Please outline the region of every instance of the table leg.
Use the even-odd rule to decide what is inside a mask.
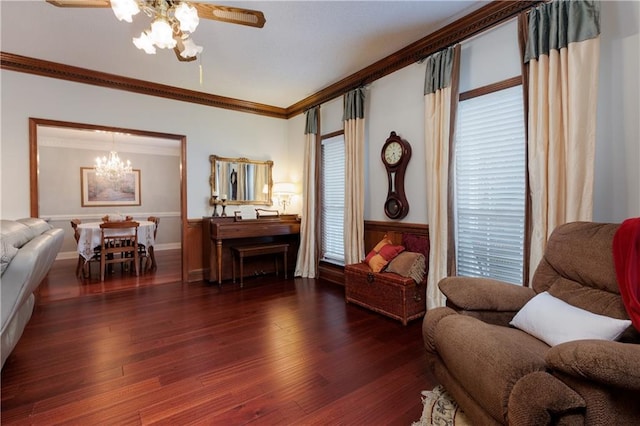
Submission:
[[[284,266],[284,275],[285,281],[287,278],[287,248],[285,247],[283,255],[284,257],[284,262],[283,260]]]
[[[240,287],[243,288],[243,279],[244,275],[243,270],[243,257],[242,253],[239,254],[240,276]]]
[[[217,265],[217,275],[218,285],[221,286],[222,282],[222,240],[217,240],[216,243]]]
[[[232,250],[232,283],[235,284],[236,282],[236,259],[237,255],[236,255],[235,251]]]
[[[153,246],[149,246],[148,248],[150,260],[151,265],[150,266],[145,268],[145,269],[150,270],[156,270],[157,268],[157,264],[155,259],[154,248]]]

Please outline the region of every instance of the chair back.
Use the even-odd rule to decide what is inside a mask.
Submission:
[[[133,217],[128,215],[124,216],[120,215],[105,215],[100,219],[104,222],[113,222],[132,221]]]
[[[151,216],[147,218],[147,220],[154,223],[154,241],[157,237],[157,232],[159,225],[160,219],[159,217]]]
[[[104,281],[106,265],[113,263],[121,263],[134,262],[136,276],[139,275],[138,238],[138,231],[139,223],[135,221],[123,221],[121,222],[105,222],[100,224],[101,232],[101,280]]]
[[[78,225],[81,224],[81,220],[76,218],[75,218],[70,221],[70,223],[72,228],[74,232],[74,238],[77,244],[78,240],[79,242],[80,233],[78,229]]]
[[[629,319],[621,298],[616,276],[612,250],[613,238],[620,224],[612,224],[589,222],[572,222],[557,227],[549,237],[543,257],[532,279],[532,286],[536,293],[548,291],[554,296],[574,306],[598,314],[620,319]]]

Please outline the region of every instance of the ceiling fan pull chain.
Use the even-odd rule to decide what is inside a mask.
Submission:
[[[199,64],[199,81],[201,88],[203,85],[203,74],[202,59],[202,54],[200,54],[198,58]]]

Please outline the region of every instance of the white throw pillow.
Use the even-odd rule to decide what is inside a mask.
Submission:
[[[571,305],[559,299],[552,296],[547,292],[542,292],[530,300],[516,315],[509,324],[524,331],[552,346],[569,341],[586,339],[615,340],[621,335],[623,331],[631,325],[631,320],[622,320],[592,313],[588,311]]]

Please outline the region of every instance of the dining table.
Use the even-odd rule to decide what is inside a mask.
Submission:
[[[78,225],[79,237],[77,245],[77,251],[87,262],[91,259],[95,253],[95,249],[101,245],[101,230],[100,225],[104,222],[87,222]],[[139,225],[138,230],[138,244],[144,244],[149,254],[150,260],[150,265],[145,269],[156,269],[156,262],[154,254],[155,237],[154,239],[155,222],[144,220],[138,220]],[[122,234],[122,229],[105,229],[105,235],[111,235]]]

